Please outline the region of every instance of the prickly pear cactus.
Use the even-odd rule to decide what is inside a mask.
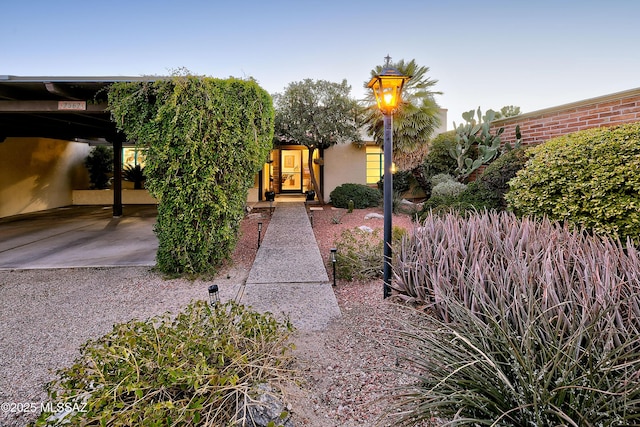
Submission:
[[[500,128],[495,134],[490,134],[490,124],[495,119],[496,113],[492,110],[488,110],[483,117],[480,107],[475,112],[477,115],[477,122],[474,116],[474,109],[464,113],[462,116],[466,123],[456,126],[454,121],[454,127],[456,127],[456,145],[449,150],[449,155],[457,161],[456,177],[461,181],[465,179],[481,166],[488,163],[494,159],[499,153],[501,144],[500,135],[504,132],[504,128]],[[477,157],[471,157],[471,150],[473,146],[477,147]]]

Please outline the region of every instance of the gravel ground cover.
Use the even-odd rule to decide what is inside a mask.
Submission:
[[[0,416],[0,426],[23,426],[36,417],[41,403],[48,402],[43,385],[55,377],[55,370],[73,363],[81,343],[110,331],[114,323],[177,311],[195,299],[207,299],[206,290],[211,281],[233,284],[221,288],[222,300],[233,298],[236,289],[247,276],[257,249],[256,229],[258,220],[268,227],[269,215],[258,211],[251,214],[243,221],[241,239],[230,263],[212,280],[167,279],[146,267],[0,271],[0,403],[14,404],[13,408],[3,406]],[[301,381],[299,387],[291,387],[287,393],[296,426],[373,426],[387,405],[388,390],[409,380],[394,372],[396,358],[387,338],[389,328],[395,327],[394,320],[408,313],[395,305],[382,299],[382,281],[375,280],[370,282],[338,282],[335,291],[342,313],[326,330],[296,334],[296,367],[300,372]],[[342,230],[364,225],[374,228],[383,228],[383,219],[364,220],[364,215],[370,212],[382,213],[381,209],[356,210],[352,213],[333,209],[328,205],[313,213],[313,228],[325,264],[330,267],[329,252]],[[407,216],[394,216],[394,224],[410,229],[412,223]],[[29,405],[26,411],[16,412],[19,403]]]

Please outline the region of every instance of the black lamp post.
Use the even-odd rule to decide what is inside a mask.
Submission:
[[[337,248],[332,248],[330,249],[331,255],[331,260],[333,267],[333,285],[335,288],[336,284],[336,263],[337,261],[336,256]]]
[[[258,249],[260,248],[261,240],[261,235],[263,224],[262,222],[258,222]]]
[[[392,154],[393,150],[392,127],[393,114],[401,103],[401,96],[404,83],[411,77],[403,75],[389,64],[391,59],[388,55],[385,59],[385,65],[379,75],[375,75],[370,81],[367,86],[373,90],[378,106],[383,115],[384,133],[384,180],[383,184],[384,224],[384,230],[383,293],[383,298],[389,297],[391,293],[392,229],[392,195],[393,191]]]
[[[210,305],[214,306],[220,302],[219,291],[218,285],[210,285],[208,288],[209,297]]]

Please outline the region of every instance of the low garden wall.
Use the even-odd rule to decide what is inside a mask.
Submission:
[[[585,129],[631,123],[640,121],[640,88],[630,90],[585,100],[498,120],[492,121],[491,133],[495,133],[496,129],[501,127],[505,129],[501,137],[503,143],[514,143],[516,139],[515,127],[519,124],[523,145],[533,145],[541,143],[555,137]]]

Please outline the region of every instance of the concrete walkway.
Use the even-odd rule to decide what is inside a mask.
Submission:
[[[304,204],[300,202],[293,203],[278,203],[276,207],[248,277],[240,302],[251,306],[260,311],[268,311],[276,315],[288,315],[295,327],[302,330],[320,330],[325,328],[332,318],[340,316],[340,310],[323,262]]]

